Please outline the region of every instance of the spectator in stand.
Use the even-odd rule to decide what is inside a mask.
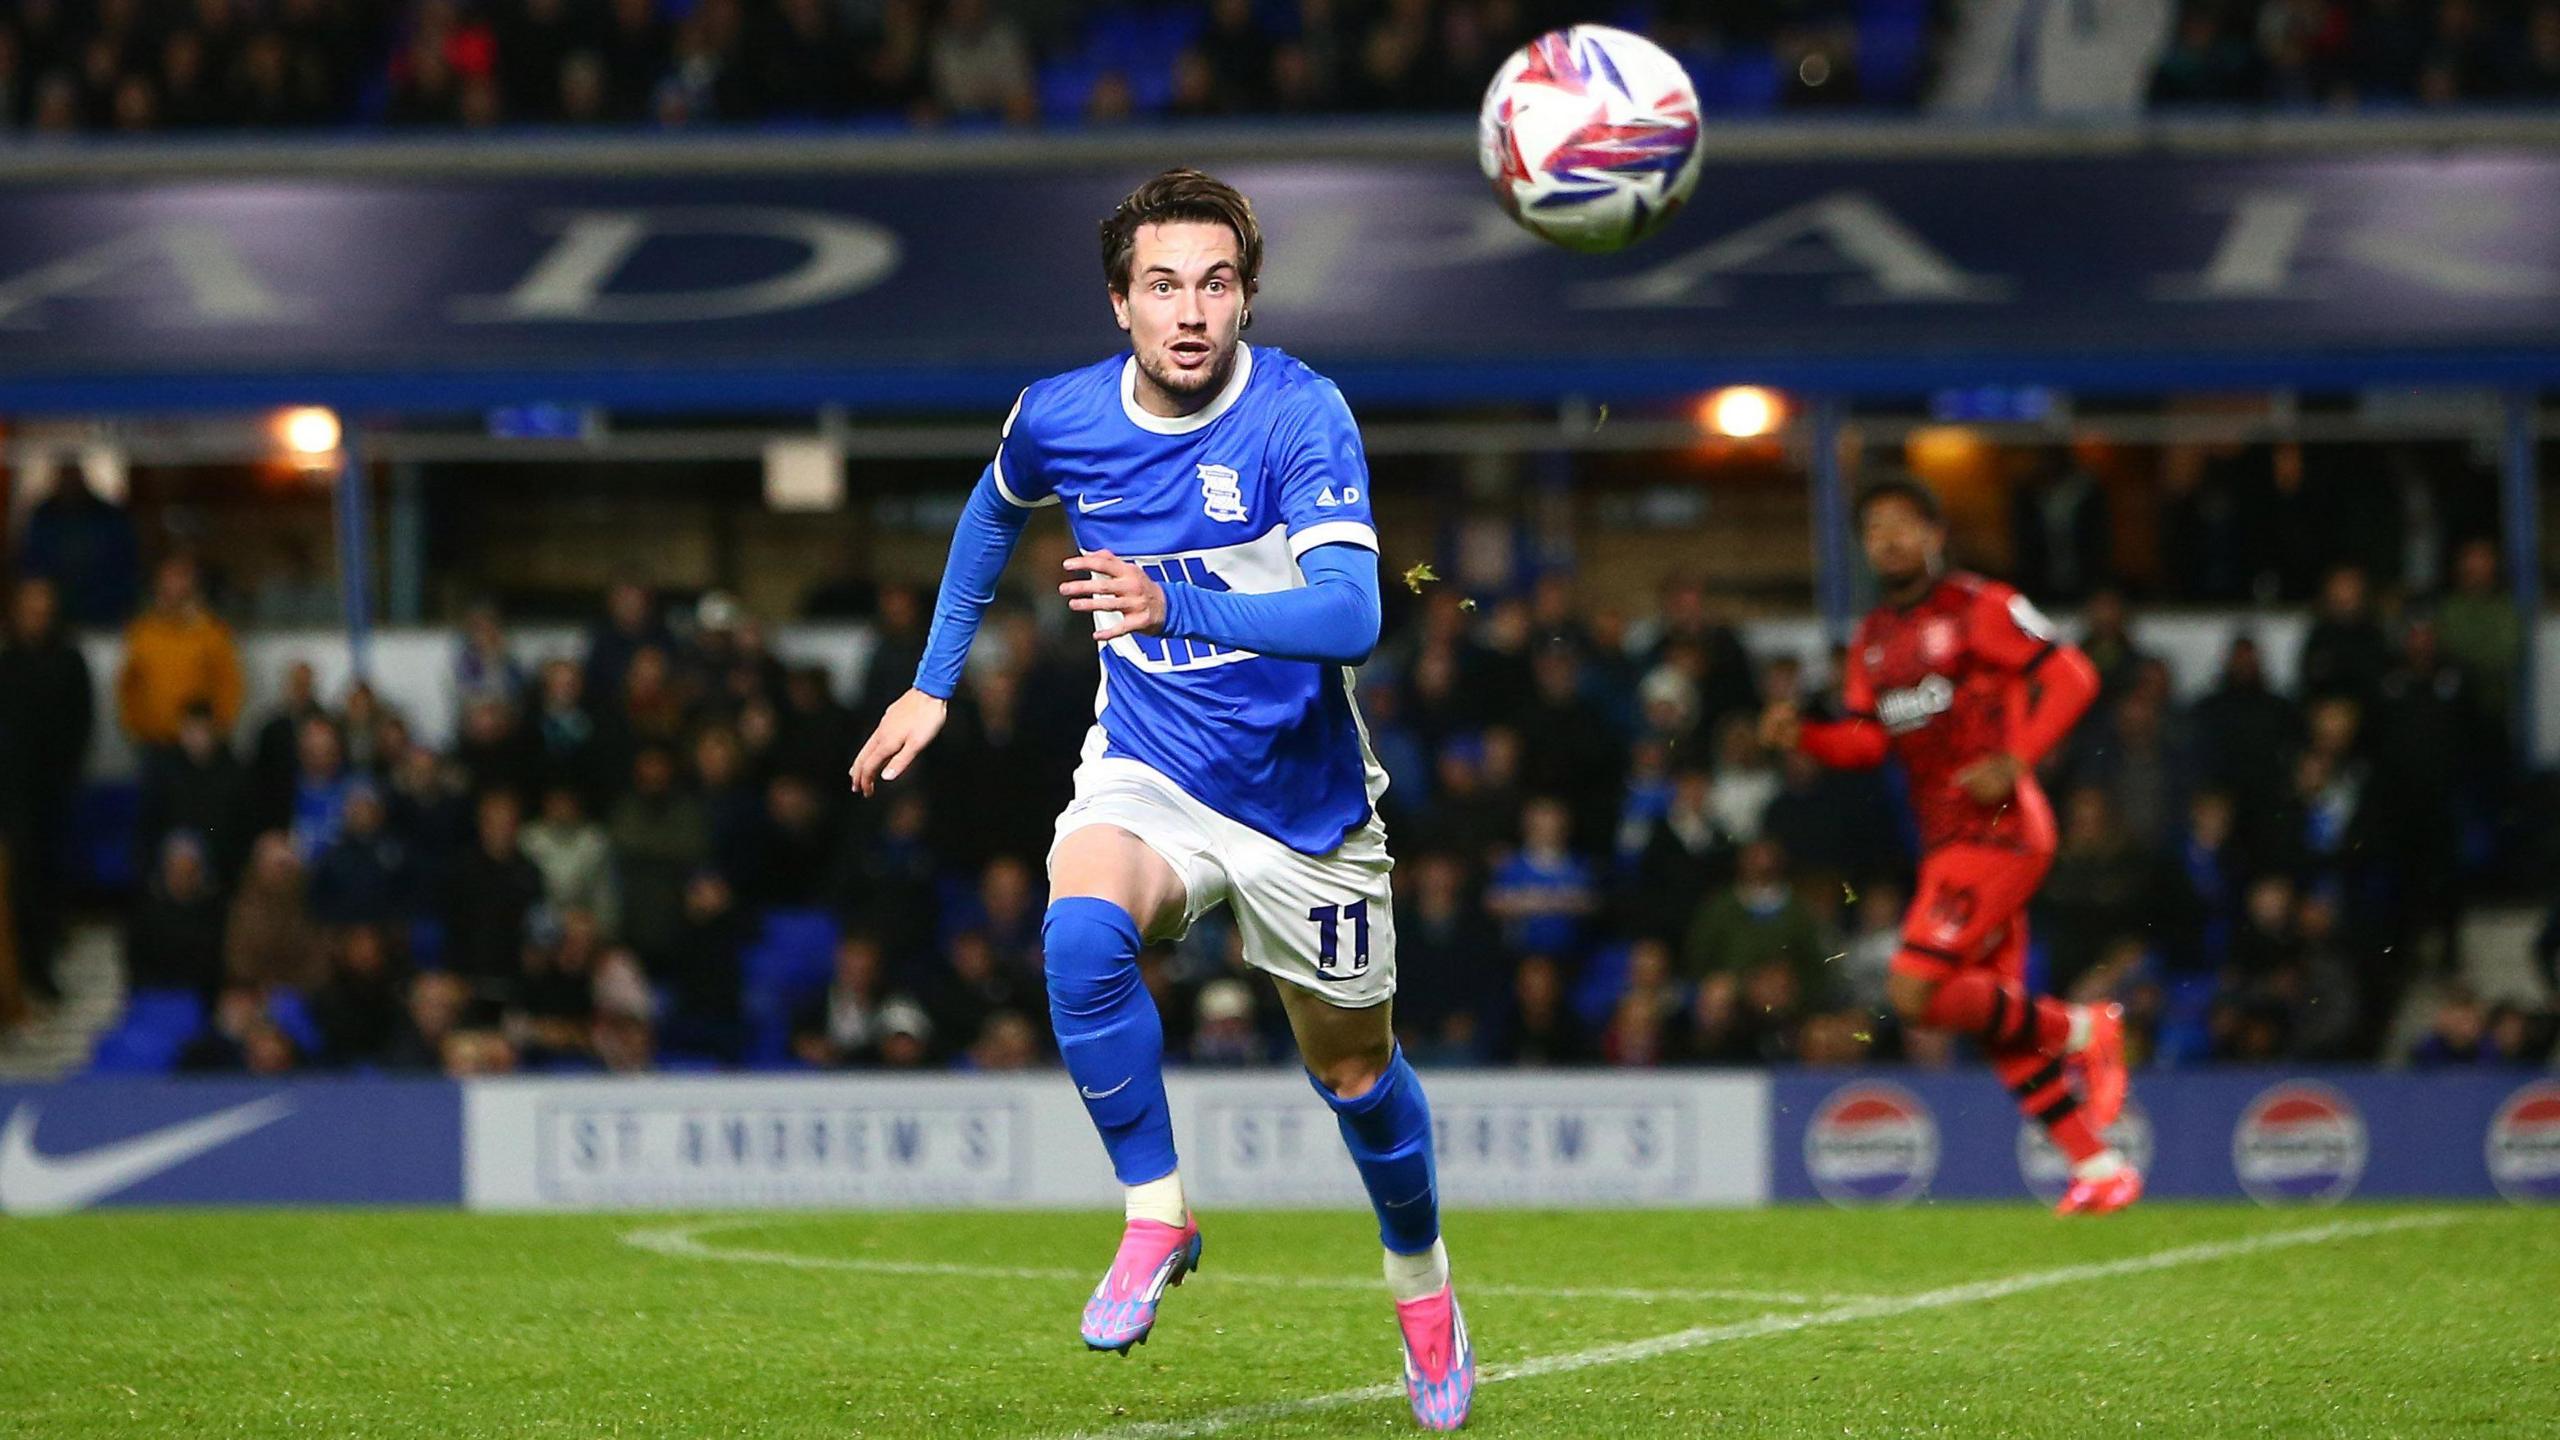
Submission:
[[[316,919],[330,926],[403,927],[416,918],[423,907],[426,880],[408,844],[388,827],[388,805],[378,784],[361,779],[348,786],[339,834],[319,855],[312,867],[311,908]]]
[[[882,1067],[893,1070],[923,1069],[933,1058],[934,1025],[925,1008],[910,1000],[898,999],[885,1006],[882,1014],[880,1058]]]
[[[2469,683],[2476,688],[2476,704],[2503,739],[2510,731],[2514,714],[2514,686],[2522,643],[2520,626],[2512,598],[2503,591],[2496,543],[2484,537],[2463,544],[2455,557],[2453,590],[2437,602],[2435,620],[2445,655],[2467,672]],[[2560,3],[2545,8],[2553,30],[2560,31]]]
[[[1799,995],[1819,995],[1828,987],[1823,974],[1829,950],[1823,945],[1813,913],[1788,884],[1785,851],[1774,842],[1763,840],[1742,847],[1733,885],[1699,903],[1689,929],[1681,958],[1682,977],[1695,983],[1717,974],[1735,975],[1749,990],[1752,976],[1772,966],[1794,973]]]
[[[2297,670],[2300,693],[2308,701],[2339,695],[2363,703],[2371,703],[2391,663],[2391,647],[2374,612],[2366,573],[2358,566],[2344,565],[2334,568],[2323,582],[2316,617],[2305,638]]]
[[[1463,858],[1445,851],[1422,852],[1405,863],[1396,887],[1395,928],[1398,946],[1399,991],[1393,1016],[1400,1040],[1415,1056],[1437,1056],[1454,1062],[1476,1057],[1480,1022],[1469,997],[1494,968],[1499,952],[1499,936],[1490,920],[1468,893],[1468,872]]]
[[[767,785],[765,810],[747,837],[745,867],[735,872],[743,875],[742,898],[752,906],[802,908],[817,903],[841,848],[840,837],[807,781],[796,774],[776,775]]]
[[[887,965],[877,936],[866,932],[850,930],[839,939],[834,956],[834,975],[828,987],[810,999],[793,1019],[792,1053],[803,1063],[818,1068],[870,1067],[879,1064],[886,1007],[898,998],[890,988]]]
[[[1030,52],[1020,27],[1007,17],[994,13],[987,0],[948,0],[926,46],[934,103],[945,115],[960,119],[993,118],[1024,125],[1036,118],[1036,97]]]
[[[2031,476],[2013,491],[2011,533],[2019,589],[2065,605],[2085,600],[2106,584],[2112,570],[2110,506],[2102,481],[2066,447],[2054,447]]]
[[[1593,843],[1610,834],[1616,818],[1616,801],[1627,764],[1627,754],[1605,712],[1584,694],[1584,668],[1573,639],[1556,633],[1537,646],[1531,668],[1533,691],[1528,705],[1514,717],[1523,749],[1522,780],[1531,790],[1566,798],[1575,834]]]
[[[253,986],[235,985],[222,990],[207,1029],[187,1045],[176,1061],[181,1072],[212,1074],[242,1074],[259,1078],[274,1078],[296,1069],[297,1058],[292,1042],[267,1014],[261,990]]]
[[[666,1048],[734,1064],[742,1044],[741,994],[743,954],[755,931],[753,917],[738,904],[730,882],[716,871],[706,869],[695,872],[683,886],[681,923],[670,955],[651,973],[670,993],[670,1011],[658,1029]]]
[[[86,629],[120,626],[132,617],[140,586],[137,540],[129,512],[100,495],[79,465],[59,464],[55,470],[51,491],[28,511],[18,564],[22,577],[50,579],[59,589],[63,617],[68,624]]]
[[[2089,595],[2083,614],[2083,629],[2080,646],[2099,671],[2101,699],[2109,699],[2122,695],[2145,665],[2154,659],[2131,634],[2131,610],[2123,591],[2114,585],[2102,585]]]
[[[1599,1058],[1598,1046],[1566,1001],[1564,969],[1554,956],[1532,953],[1522,958],[1515,970],[1507,1016],[1499,1028],[1491,1056],[1498,1064],[1526,1067],[1567,1067],[1591,1064]]]
[[[379,1066],[390,1056],[403,1024],[402,986],[385,932],[376,926],[356,925],[337,933],[329,977],[311,999],[310,1012],[323,1040],[322,1060],[335,1067]]]
[[[218,729],[227,734],[238,719],[243,697],[243,678],[230,629],[207,608],[200,590],[198,571],[191,558],[176,556],[164,561],[155,573],[152,605],[126,627],[124,661],[118,684],[120,720],[137,747],[163,747],[174,743],[187,706],[200,702],[211,706]]]
[[[506,791],[492,791],[479,797],[475,808],[476,842],[461,853],[445,874],[441,909],[445,930],[444,963],[468,979],[481,994],[501,1000],[510,994],[520,970],[529,920],[545,894],[543,875],[521,851],[519,802]]]
[[[2152,890],[2150,937],[2166,969],[2176,977],[2217,974],[2229,964],[2249,869],[2238,838],[2234,804],[2226,791],[2205,790],[2190,800],[2186,821],[2167,847]]]
[[[225,927],[225,973],[231,983],[261,990],[277,986],[308,992],[326,978],[328,955],[308,908],[306,871],[291,841],[282,831],[269,831],[258,838]]]
[[[619,909],[610,841],[603,828],[587,817],[577,788],[556,784],[544,793],[540,816],[522,829],[521,848],[543,878],[543,902],[557,911],[581,911],[593,917],[604,934],[616,933]]]
[[[1244,981],[1231,977],[1219,977],[1201,988],[1197,1002],[1195,1026],[1183,1053],[1194,1066],[1239,1068],[1264,1065],[1270,1058],[1261,1030],[1256,1026],[1253,993]]]
[[[1612,1006],[1609,1023],[1599,1040],[1603,1060],[1612,1066],[1645,1068],[1664,1064],[1670,1055],[1669,1025],[1681,1012],[1684,997],[1673,983],[1670,949],[1659,941],[1639,941],[1628,950],[1628,985]]]
[[[457,717],[475,699],[492,696],[512,706],[521,703],[528,691],[528,678],[522,665],[510,652],[496,605],[481,601],[467,610],[451,664],[451,681]]]
[[[226,913],[204,843],[190,832],[170,833],[159,846],[159,862],[151,874],[144,900],[128,921],[125,937],[126,981],[132,989],[183,989],[211,995],[224,978]]]
[[[645,587],[629,581],[616,583],[607,592],[605,616],[588,632],[583,673],[583,695],[604,703],[625,694],[625,678],[636,655],[643,649],[673,650],[674,642]],[[650,0],[616,0],[617,24],[625,11],[635,8],[647,13]]]
[[[460,976],[448,971],[430,971],[416,976],[408,983],[406,1013],[381,1059],[382,1068],[392,1071],[438,1072],[443,1069],[446,1044],[459,1030],[471,1006],[470,985]]]
[[[2219,6],[2189,4],[2179,17],[2174,40],[2161,58],[2150,85],[2149,98],[2154,107],[2192,104],[2227,106],[2246,103],[2260,97],[2260,61],[2249,36],[2235,28]]]
[[[2438,1001],[2427,1029],[2409,1053],[2408,1062],[2417,1069],[2434,1069],[2476,1065],[2495,1058],[2495,1052],[2488,1042],[2488,1012],[2475,993],[2466,985],[2457,984],[2447,987]]]
[[[984,931],[968,930],[954,935],[948,943],[946,969],[936,990],[929,998],[934,1033],[945,1057],[967,1050],[992,1015],[1007,1011],[1026,1012],[1043,1001],[1036,971],[1029,978],[1002,963]]]
[[[343,742],[336,722],[322,714],[304,720],[297,737],[297,768],[290,791],[276,799],[260,822],[264,828],[286,828],[302,861],[312,863],[339,837],[345,804],[355,782],[346,769]]]
[[[604,804],[609,788],[627,777],[610,775],[604,770],[596,723],[586,706],[583,673],[576,664],[562,657],[544,662],[539,675],[540,697],[528,728],[534,770],[542,789],[565,786],[575,789],[590,808]]]
[[[546,908],[538,912],[523,954],[523,968],[510,1013],[509,1033],[517,1040],[521,1056],[536,1068],[590,1063],[597,1010],[597,981],[606,953],[604,938],[594,914],[578,909],[555,911]]]
[[[2152,857],[2123,827],[2107,791],[2084,785],[2069,791],[2062,802],[2062,834],[2051,870],[2037,897],[2036,932],[2046,940],[2051,961],[2047,985],[2052,993],[2067,993],[2080,977],[2095,968],[2106,945],[2116,936],[2140,926],[2157,872]]]
[[[297,772],[300,738],[305,723],[314,718],[325,718],[328,713],[319,700],[316,673],[310,662],[297,660],[286,668],[282,694],[276,709],[258,727],[249,756],[252,782],[257,801],[271,816],[282,816]],[[221,734],[230,734],[228,726],[221,726]]]
[[[1889,1018],[1892,1010],[1886,990],[1892,956],[1900,950],[1900,934],[1910,896],[1898,880],[1878,878],[1858,890],[1855,902],[1856,927],[1837,962],[1838,986],[1847,1005],[1869,1016]]]
[[[642,750],[631,768],[632,788],[617,804],[606,827],[613,851],[617,893],[621,896],[621,936],[653,970],[668,960],[680,936],[686,881],[711,858],[708,824],[699,802],[676,788],[674,757],[661,746]]]
[[[56,590],[49,580],[29,577],[17,585],[5,640],[0,640],[0,798],[0,844],[5,846],[18,969],[33,994],[45,1000],[59,995],[52,967],[65,937],[61,900],[70,883],[69,859],[73,808],[85,771],[94,718],[89,669],[80,652],[60,628]]]
[[[467,779],[468,789],[474,796],[500,790],[523,800],[532,793],[541,766],[524,730],[519,726],[511,703],[494,692],[484,692],[465,701],[461,713],[461,728],[452,754]]]
[[[2267,684],[2260,650],[2255,640],[2243,633],[2229,644],[2217,687],[2193,708],[2193,728],[2199,743],[2199,766],[2202,781],[2231,795],[2245,826],[2258,827],[2274,813],[2286,791],[2287,758],[2301,742],[2302,714]]]
[[[144,760],[137,829],[141,855],[156,865],[166,839],[174,833],[189,832],[204,844],[216,887],[225,889],[238,875],[255,833],[250,782],[218,730],[211,706],[201,703],[190,706],[182,718],[176,745]]]
[[[1493,869],[1485,901],[1486,909],[1504,924],[1504,943],[1514,954],[1541,953],[1560,958],[1580,955],[1587,929],[1598,906],[1597,878],[1593,866],[1570,848],[1572,818],[1563,803],[1545,795],[1529,802],[1522,813],[1520,849]]]
[[[2091,722],[2085,722],[2066,750],[2060,768],[2074,786],[2103,790],[2118,823],[2132,843],[2149,852],[2164,845],[2194,784],[2186,758],[2171,736],[2164,682],[2132,685]]]
[[[1694,765],[1678,770],[1672,779],[1670,799],[1661,817],[1647,826],[1631,867],[1623,907],[1627,928],[1633,935],[1669,940],[1683,935],[1697,898],[1728,882],[1734,873],[1739,843],[1720,823],[1713,804],[1716,782],[1708,770]]]
[[[1726,833],[1746,844],[1761,837],[1768,808],[1781,788],[1780,774],[1768,751],[1759,744],[1754,725],[1746,718],[1730,717],[1715,730],[1716,774],[1712,803],[1717,822]]]

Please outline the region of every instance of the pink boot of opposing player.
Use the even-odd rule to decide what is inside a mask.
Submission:
[[[1452,1432],[1468,1420],[1476,1377],[1475,1359],[1452,1287],[1445,1287],[1436,1294],[1415,1300],[1397,1302],[1396,1309],[1405,1352],[1405,1385],[1414,1417],[1422,1429]]]
[[[1163,1293],[1200,1267],[1204,1239],[1196,1222],[1187,1215],[1180,1227],[1142,1219],[1129,1220],[1112,1265],[1084,1307],[1081,1335],[1089,1349],[1127,1354],[1132,1346],[1147,1342]]]
[[[2096,1179],[2074,1179],[2057,1205],[2055,1213],[2062,1216],[2107,1214],[2126,1208],[2138,1200],[2144,1191],[2141,1174],[2129,1164],[2120,1164],[2112,1173]]]

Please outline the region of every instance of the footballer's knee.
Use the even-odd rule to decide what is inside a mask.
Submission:
[[[1391,1039],[1374,1049],[1324,1057],[1319,1061],[1311,1059],[1308,1068],[1329,1093],[1341,1100],[1357,1100],[1375,1087],[1393,1060],[1393,1047]]]

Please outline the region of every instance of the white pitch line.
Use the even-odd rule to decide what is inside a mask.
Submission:
[[[1692,1328],[1645,1339],[1541,1357],[1481,1371],[1479,1383],[1485,1385],[1637,1362],[1715,1345],[1989,1301],[2030,1291],[2232,1259],[2274,1250],[2454,1223],[2462,1217],[2437,1212],[2370,1222],[2341,1222],[2226,1241],[2195,1244],[2115,1261],[2075,1264],[1899,1296],[1874,1298],[1798,1314],[1769,1314],[1751,1320]],[[1149,1422],[1096,1434],[1081,1431],[1073,1440],[1186,1440],[1344,1406],[1403,1398],[1401,1384],[1378,1384],[1295,1400],[1236,1407],[1185,1421]]]
[[[701,1238],[708,1232],[773,1222],[763,1218],[637,1229],[621,1237],[627,1245],[674,1258],[758,1264],[870,1274],[1022,1281],[1065,1281],[1089,1286],[1093,1272],[1060,1268],[1015,1267],[822,1255],[710,1245]],[[1558,1287],[1468,1283],[1468,1294],[1537,1299],[1610,1300],[1654,1304],[1734,1302],[1756,1304],[1828,1304],[1873,1297],[1836,1294],[1705,1287]],[[1355,1291],[1381,1291],[1382,1279],[1299,1275],[1241,1274],[1205,1270],[1186,1283],[1249,1287]]]

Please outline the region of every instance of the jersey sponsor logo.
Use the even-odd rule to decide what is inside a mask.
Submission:
[[[2273,1086],[2256,1096],[2239,1119],[2231,1143],[2236,1176],[2243,1190],[2263,1205],[2333,1204],[2351,1194],[2360,1180],[2368,1157],[2368,1132],[2360,1113],[2344,1095],[2324,1084],[2290,1080]]]
[[[1946,676],[1931,674],[1913,686],[1887,692],[1878,700],[1877,717],[1890,733],[1900,734],[1921,728],[1953,707],[1956,687]]]
[[[1202,491],[1204,511],[1209,518],[1223,522],[1241,523],[1250,519],[1242,498],[1240,476],[1236,470],[1224,465],[1201,463],[1196,468]]]
[[[2491,1122],[2486,1139],[2486,1159],[2489,1176],[2501,1194],[2517,1205],[2560,1202],[2560,1084],[2541,1080],[2521,1087],[2504,1103]]]
[[[1830,1203],[1847,1208],[1903,1205],[1927,1191],[1939,1164],[1939,1132],[1932,1113],[1917,1096],[1899,1086],[1878,1082],[1856,1082],[1831,1092],[1816,1110],[1804,1137],[1804,1160],[1811,1183]]]
[[[2038,1123],[2021,1123],[2016,1144],[2016,1155],[2021,1177],[2029,1190],[2047,1202],[2057,1201],[2070,1182],[2070,1164]],[[2129,1101],[2115,1124],[2108,1128],[2103,1138],[2120,1152],[2131,1167],[2149,1177],[2155,1148],[2153,1125],[2137,1103]]]
[[[1355,486],[1343,486],[1338,497],[1335,488],[1329,485],[1321,490],[1316,502],[1318,508],[1338,508],[1344,505],[1356,505],[1359,501],[1361,491]]]
[[[2022,633],[2035,640],[2051,643],[2056,639],[2057,631],[2049,619],[2024,594],[2014,594],[2008,600],[2008,611],[2013,622]]]

